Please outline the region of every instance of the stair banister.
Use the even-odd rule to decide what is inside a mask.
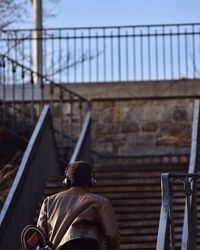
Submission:
[[[156,250],[164,250],[168,249],[175,250],[175,242],[174,235],[173,214],[171,201],[170,190],[170,175],[169,173],[165,173],[161,175],[161,179],[162,197],[162,202],[160,216],[159,226],[157,240]],[[170,227],[170,235],[168,234],[169,230]],[[170,242],[171,244],[171,249],[170,246]]]
[[[185,207],[184,220],[182,236],[181,250],[195,250],[196,248],[196,195],[197,197],[196,190],[196,180],[194,180],[191,184],[192,191],[192,195],[190,196],[189,201],[187,199],[186,202]],[[190,156],[190,160],[188,172],[190,174],[196,174],[198,166],[198,160],[199,138],[199,132],[200,126],[199,122],[200,116],[200,100],[195,100],[194,105],[193,123],[192,130],[191,151]]]
[[[90,163],[92,162],[91,155],[91,137],[90,130],[92,117],[91,104],[92,103],[89,103],[88,108],[88,110],[85,116],[85,117],[81,131],[79,137],[72,155],[70,159],[70,163],[71,163],[77,160],[84,160]]]

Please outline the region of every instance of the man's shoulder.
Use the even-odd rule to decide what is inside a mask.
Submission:
[[[93,193],[90,193],[90,194],[92,197],[100,202],[106,203],[110,203],[110,201],[104,196]]]
[[[54,200],[63,196],[67,194],[67,190],[66,190],[64,191],[63,191],[50,195],[45,198],[48,200]]]

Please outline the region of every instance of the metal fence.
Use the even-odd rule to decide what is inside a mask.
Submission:
[[[49,104],[52,112],[54,129],[59,148],[60,150],[61,158],[65,159],[70,157],[82,127],[84,117],[89,107],[90,103],[87,99],[71,91],[61,84],[57,84],[46,77],[36,73],[29,68],[6,56],[0,54],[0,114],[1,112],[0,120],[0,124],[14,131],[27,139],[30,135],[44,104]],[[41,84],[34,84],[34,75],[41,79]]]
[[[5,30],[0,32],[0,45],[1,53],[30,68],[33,68],[34,42],[37,40],[42,42],[42,55],[43,75],[58,83],[63,82],[69,83],[90,82],[111,82],[136,81],[170,80],[186,78],[187,79],[193,79],[200,78],[200,23],[194,23],[190,24],[145,25],[141,26],[101,27],[66,28],[54,29],[44,29],[39,32],[40,36],[36,36],[34,30]]]
[[[181,246],[181,235],[186,236],[182,231],[183,226],[182,222],[182,218],[184,214],[184,199],[186,204],[185,209],[185,213],[187,216],[187,232],[188,236],[187,239],[182,238],[182,242],[186,240],[186,244],[180,249],[196,250],[196,239],[197,221],[192,218],[196,217],[196,211],[191,203],[191,198],[194,193],[193,185],[197,182],[198,175],[192,174],[172,174],[166,173],[161,175],[162,181],[162,204],[161,209],[159,226],[156,250],[163,250],[167,249],[170,250],[174,250]]]

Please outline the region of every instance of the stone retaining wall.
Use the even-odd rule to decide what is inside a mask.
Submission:
[[[143,155],[180,154],[184,154],[189,152],[191,137],[191,130],[193,111],[193,104],[194,100],[191,98],[186,98],[184,99],[166,99],[132,100],[131,99],[121,100],[117,99],[113,100],[99,100],[93,101],[93,123],[92,127],[93,149],[99,153],[104,155],[127,156]]]

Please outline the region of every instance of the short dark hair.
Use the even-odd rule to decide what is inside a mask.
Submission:
[[[90,164],[86,162],[82,161],[76,161],[72,163],[71,162],[68,166],[68,169],[66,175],[70,182],[70,185],[73,186],[78,186],[91,185],[92,175],[92,168]]]

